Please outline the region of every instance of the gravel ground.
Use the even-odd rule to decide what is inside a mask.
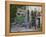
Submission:
[[[11,32],[17,32],[28,31],[36,31],[34,27],[29,28],[31,29],[23,27],[22,27],[15,25],[13,25],[12,29],[11,27]]]

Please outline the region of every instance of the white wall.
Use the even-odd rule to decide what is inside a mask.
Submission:
[[[5,35],[5,0],[0,0],[0,37],[5,37],[4,35]],[[24,36],[16,36],[16,37],[46,37],[46,34],[39,34],[39,35],[24,35]],[[16,0],[16,1],[23,1],[25,2],[28,1],[28,2],[45,2],[46,3],[46,0]],[[46,17],[46,15],[45,16]],[[45,19],[46,20],[46,18]],[[46,27],[46,25],[45,26]],[[46,8],[46,7],[45,8]],[[45,13],[46,14],[46,13]],[[46,21],[45,21],[46,22]],[[46,23],[45,24],[46,24]],[[46,30],[45,31],[46,31]],[[46,33],[46,32],[45,32]]]

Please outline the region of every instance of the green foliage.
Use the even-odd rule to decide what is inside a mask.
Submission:
[[[17,8],[25,9],[25,6],[20,6],[22,5],[18,6],[20,5],[10,4],[10,12],[11,18],[14,18],[16,16]]]
[[[24,16],[16,16],[16,22],[20,24],[24,22]]]
[[[14,4],[11,4],[10,7],[10,12],[11,18],[14,18],[16,15],[17,8],[16,7]]]
[[[39,29],[38,27],[39,31],[42,31],[42,24],[40,24],[40,28]]]
[[[20,6],[22,5],[18,6],[20,5],[10,4],[10,18],[11,22],[14,22],[14,20],[16,16],[17,8],[25,9],[25,6]],[[22,17],[23,18],[22,16],[19,20],[21,21]],[[17,19],[19,18],[18,16]]]

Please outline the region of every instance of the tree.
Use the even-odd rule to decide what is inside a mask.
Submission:
[[[11,18],[14,18],[16,15],[17,9],[16,5],[12,4],[10,6],[10,12]]]
[[[33,27],[34,25],[34,21],[35,19],[34,15],[34,11],[32,9],[31,14],[31,23]]]
[[[10,4],[10,21],[13,22],[14,22],[14,18],[16,17],[17,8],[15,4]]]

